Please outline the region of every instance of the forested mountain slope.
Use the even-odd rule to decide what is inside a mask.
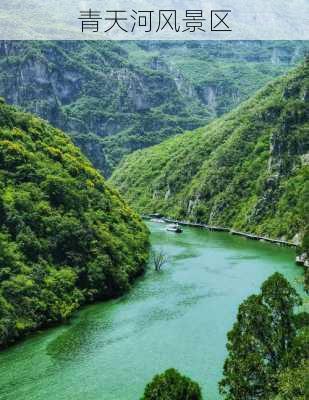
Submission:
[[[308,44],[304,42],[129,42],[78,41],[55,42],[1,41],[0,46],[0,94],[8,103],[19,105],[25,110],[37,114],[71,135],[74,141],[95,165],[108,176],[123,156],[135,150],[159,143],[169,137],[204,125],[212,119],[230,110],[250,96],[272,78],[281,74],[301,59]]]
[[[110,189],[102,177],[81,154],[66,135],[37,118],[20,112],[1,101],[0,106],[0,348],[28,332],[53,322],[65,319],[83,303],[117,296],[125,291],[134,277],[142,273],[147,259],[148,239],[147,229],[136,214],[131,211],[116,191]]]
[[[203,128],[177,136],[151,148],[136,152],[126,158],[112,176],[111,181],[134,207],[141,212],[159,212],[172,217],[230,227],[240,230],[276,237],[298,240],[308,222],[309,210],[309,75],[309,63],[308,58],[305,63],[286,76],[273,82],[255,96],[232,112]]]

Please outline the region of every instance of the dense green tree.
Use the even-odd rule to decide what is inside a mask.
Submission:
[[[20,112],[0,102],[0,347],[5,346],[29,332],[51,323],[66,320],[82,303],[118,296],[130,287],[132,280],[144,271],[148,250],[148,231],[138,216],[132,212],[116,192],[108,186],[103,178],[81,154],[65,134],[35,117]]]
[[[163,373],[155,376],[151,382],[146,386],[145,390],[144,395],[141,400],[202,400],[202,396],[200,388],[198,384],[187,377],[180,374],[177,370],[173,369],[168,369]]]
[[[309,326],[308,315],[305,319],[303,314],[301,318],[301,323],[299,326],[299,330],[293,342],[292,347],[285,360],[285,368],[281,370],[278,376],[278,396],[275,400],[307,400],[309,397]]]
[[[283,371],[279,376],[279,382],[278,395],[275,400],[307,400],[309,397],[309,360],[302,360],[298,367],[294,368],[288,368]]]
[[[227,345],[228,355],[224,365],[223,378],[220,383],[220,390],[225,395],[227,400],[248,400],[261,399],[265,400],[276,394],[278,386],[278,373],[287,365],[288,355],[294,359],[291,355],[297,341],[297,333],[296,320],[294,314],[294,307],[300,304],[301,300],[295,290],[280,273],[275,273],[263,283],[260,294],[251,296],[240,305],[237,317],[237,321],[228,335],[228,341]]]

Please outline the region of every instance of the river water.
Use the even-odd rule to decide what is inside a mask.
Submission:
[[[150,267],[145,276],[138,281],[127,295],[120,299],[86,307],[67,323],[34,335],[0,354],[0,400],[137,400],[141,397],[145,384],[157,373],[173,366],[202,385],[204,400],[220,400],[217,387],[226,353],[226,334],[234,322],[238,306],[248,295],[258,292],[261,283],[275,271],[281,272],[300,290],[301,269],[294,264],[295,251],[265,243],[255,242],[223,233],[211,233],[204,230],[186,228],[182,234],[166,233],[164,225],[149,223],[153,248],[163,249],[169,258],[168,263],[159,274]]]

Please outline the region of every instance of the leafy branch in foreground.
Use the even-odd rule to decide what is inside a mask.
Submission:
[[[294,314],[295,307],[301,305],[301,299],[295,290],[280,273],[275,273],[262,284],[260,295],[253,295],[249,297],[240,305],[236,322],[228,335],[228,341],[227,345],[228,355],[224,365],[223,378],[219,384],[220,390],[227,400],[262,400],[272,399],[277,395],[282,399],[305,399],[305,391],[304,382],[300,379],[293,378],[293,387],[287,385],[283,377],[301,376],[304,372],[305,364],[308,363],[309,333],[308,315],[304,313],[298,316]],[[298,397],[286,397],[285,393],[298,393]]]

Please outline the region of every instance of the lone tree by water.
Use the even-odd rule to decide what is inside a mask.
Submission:
[[[309,340],[308,329],[308,319],[302,315],[299,319],[294,313],[294,307],[301,304],[301,300],[296,291],[281,274],[275,273],[262,284],[260,295],[251,295],[241,304],[238,311],[237,320],[232,329],[228,334],[227,348],[229,353],[224,365],[223,378],[219,385],[221,393],[225,395],[225,400],[264,400],[274,398],[281,391],[283,377],[287,375],[292,376],[303,363],[308,352],[304,351]],[[298,393],[303,393],[305,390],[304,385],[297,387]],[[306,397],[292,397],[296,399],[302,399]],[[280,399],[287,399],[281,395]]]
[[[141,400],[202,400],[201,390],[198,384],[187,377],[182,375],[175,369],[168,369],[163,373],[155,376],[152,381],[146,386],[145,390],[144,395]]]
[[[157,251],[153,250],[151,256],[154,266],[156,271],[160,271],[165,264],[167,263],[168,259],[167,255],[166,255],[162,249]]]

